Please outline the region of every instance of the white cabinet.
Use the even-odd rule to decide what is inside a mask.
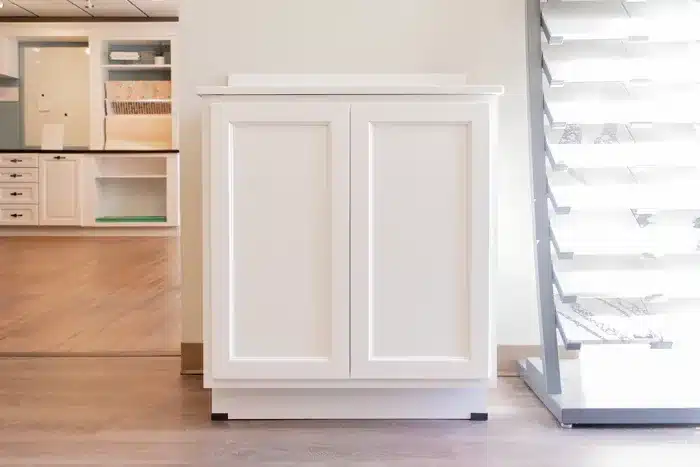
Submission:
[[[488,204],[489,104],[481,102],[441,103],[360,103],[352,106],[352,242],[352,313],[352,378],[389,379],[456,379],[488,377],[489,352],[488,243],[489,208]]]
[[[0,225],[25,226],[38,225],[38,203],[39,199],[38,174],[38,157],[34,154],[6,153],[0,155]]]
[[[83,177],[86,181],[83,208],[84,225],[100,227],[173,227],[179,225],[179,154],[170,152],[145,152],[115,153],[93,153],[85,161],[83,168]]]
[[[494,375],[491,306],[494,225],[491,165],[495,131],[495,102],[499,89],[462,86],[399,86],[392,92],[389,86],[342,87],[336,82],[326,86],[250,84],[205,89],[203,178],[204,210],[205,385],[212,388],[213,418],[485,418],[487,388]]]
[[[69,154],[63,155],[41,155],[39,159],[39,225],[81,226],[81,193],[82,189],[81,170],[81,163],[82,155]]]
[[[13,39],[0,37],[0,77],[19,78],[19,50],[17,41]]]
[[[4,205],[0,204],[0,225],[13,225],[18,226],[31,225],[38,226],[38,212],[37,205],[6,204]]]
[[[215,176],[211,201],[217,227],[212,233],[218,252],[212,258],[212,273],[218,284],[213,306],[220,311],[213,315],[213,376],[225,379],[327,379],[349,378],[349,106],[344,104],[278,103],[218,104],[213,107],[212,141],[219,156],[213,163]]]
[[[20,226],[24,225],[117,228],[170,228],[179,226],[179,152],[165,150],[161,151],[88,151],[83,152],[65,151],[30,153],[18,152],[0,154],[0,225]],[[55,229],[39,229],[39,235],[51,235]],[[25,205],[20,213],[19,207],[10,205]]]

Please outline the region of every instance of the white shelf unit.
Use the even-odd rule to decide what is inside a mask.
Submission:
[[[700,396],[690,404],[679,408],[673,400],[673,388],[660,395],[652,406],[637,398],[630,409],[612,389],[608,399],[592,402],[582,384],[592,385],[594,379],[577,372],[574,384],[565,382],[569,366],[558,359],[558,339],[572,350],[599,344],[639,344],[673,354],[675,347],[694,347],[700,327],[700,52],[700,2],[688,0],[532,0],[528,3],[531,106],[533,141],[532,150],[539,291],[543,348],[543,359],[529,359],[521,364],[523,378],[562,424],[700,423]],[[643,361],[631,362],[649,374],[653,370]],[[604,357],[596,365],[606,365]]]
[[[104,91],[104,149],[110,150],[121,149],[174,149],[177,129],[173,116],[172,81],[172,43],[170,39],[153,38],[149,39],[109,40],[103,41],[101,63]],[[132,54],[133,60],[114,60],[114,52]],[[163,57],[165,64],[155,63],[157,55]]]
[[[178,213],[178,155],[173,153],[161,154],[109,154],[93,157],[92,176],[88,177],[92,203],[86,215],[88,222],[98,226],[175,226],[179,224]]]

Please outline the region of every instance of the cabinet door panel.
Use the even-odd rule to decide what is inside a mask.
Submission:
[[[448,379],[487,378],[489,359],[489,215],[489,117],[487,103],[378,103],[352,106],[352,311],[352,378]]]
[[[39,175],[40,179],[39,188],[40,192],[39,203],[39,225],[46,225],[81,226],[81,194],[82,190],[81,179],[81,155],[66,155],[58,156],[46,155],[40,157],[39,166]]]
[[[256,103],[252,104],[214,104],[212,108],[211,199],[211,268],[212,368],[215,379],[310,379],[347,378],[349,374],[349,133],[349,108],[344,104]]]

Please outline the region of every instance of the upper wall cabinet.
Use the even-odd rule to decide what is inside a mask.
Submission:
[[[15,40],[0,37],[0,78],[19,78],[19,56],[18,45]]]

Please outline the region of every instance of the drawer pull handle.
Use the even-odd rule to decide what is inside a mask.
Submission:
[[[65,156],[62,156],[59,155],[52,157],[56,160],[60,160],[65,159]]]
[[[9,161],[13,163],[18,163],[22,162],[22,159],[18,159],[14,158]]]
[[[21,174],[13,173],[9,175],[11,176],[9,177],[14,178],[19,178],[17,177],[21,178],[23,175]]]
[[[20,192],[11,192],[10,195],[13,196],[20,196],[24,193]]]
[[[19,214],[15,213],[10,215],[12,216],[11,217],[15,218],[19,218],[23,217],[23,214]]]

